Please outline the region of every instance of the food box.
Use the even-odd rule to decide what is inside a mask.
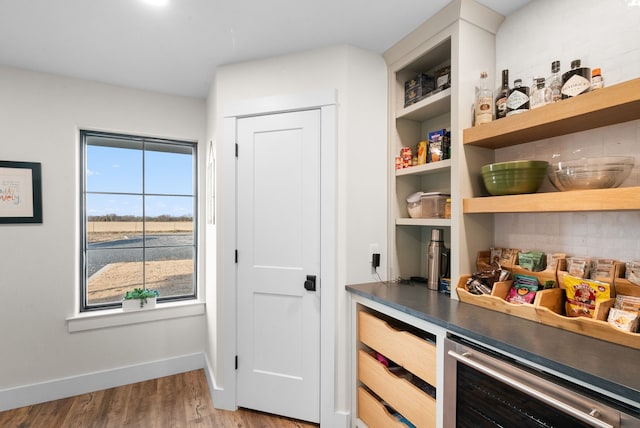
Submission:
[[[442,90],[451,87],[451,70],[450,66],[446,66],[435,71],[434,75],[436,83],[435,84],[437,90]]]
[[[407,208],[410,218],[444,218],[446,201],[451,195],[435,192],[417,192],[407,196]]]
[[[405,89],[404,108],[423,99],[429,95],[435,88],[435,81],[434,77],[421,72],[415,78],[405,82]]]
[[[450,143],[450,132],[445,129],[442,129],[428,133],[427,163],[435,162],[447,159],[450,159],[451,150]]]

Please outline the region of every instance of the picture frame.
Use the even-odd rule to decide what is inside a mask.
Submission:
[[[41,164],[32,162],[0,161],[0,224],[31,223],[42,223],[42,189]]]

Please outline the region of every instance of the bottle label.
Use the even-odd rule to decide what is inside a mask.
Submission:
[[[507,108],[510,110],[515,110],[529,101],[529,97],[524,93],[516,90],[511,93],[507,99]]]
[[[475,115],[475,121],[476,125],[483,123],[491,122],[493,117],[492,106],[492,97],[479,97],[477,101]]]
[[[566,96],[571,97],[576,96],[588,90],[591,86],[591,82],[587,79],[577,74],[572,75],[562,87],[562,94]]]

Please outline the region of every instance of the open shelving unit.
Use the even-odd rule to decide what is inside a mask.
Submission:
[[[477,127],[465,129],[463,133],[463,145],[494,149],[511,146],[546,138],[578,132],[640,119],[640,78],[618,84],[556,103],[518,115],[496,121]],[[580,190],[565,192],[552,192],[517,195],[463,198],[463,214],[482,213],[567,212],[589,211],[640,210],[640,187],[624,187],[620,188],[589,190]]]

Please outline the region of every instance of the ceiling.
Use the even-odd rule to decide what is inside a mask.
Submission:
[[[339,44],[349,44],[372,51],[381,53],[446,5],[448,0],[172,0],[164,7],[153,7],[140,0],[0,0],[0,64],[159,92],[205,98],[216,66]],[[477,0],[506,16],[531,0]]]

